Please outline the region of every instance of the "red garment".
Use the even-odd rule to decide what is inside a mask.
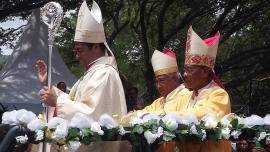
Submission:
[[[212,44],[216,42],[216,41],[219,37],[220,35],[219,30],[215,35],[215,36],[205,39],[204,41],[209,47],[213,45]],[[222,84],[218,78],[212,70],[211,78],[212,76],[213,81],[217,84],[222,88],[225,90],[224,86]]]
[[[176,57],[176,55],[174,54],[175,53],[170,50],[166,48],[164,48],[163,53],[175,59]]]
[[[218,78],[213,71],[212,72],[211,76],[213,81],[223,89],[225,90],[224,86],[222,84]]]

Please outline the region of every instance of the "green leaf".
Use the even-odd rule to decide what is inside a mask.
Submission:
[[[108,139],[113,139],[115,135],[119,135],[118,134],[119,127],[115,127],[117,128],[108,129]]]
[[[79,134],[78,129],[73,128],[71,129],[70,129],[66,138],[66,141],[76,140],[74,139],[78,138]]]
[[[86,136],[81,139],[81,143],[86,144],[84,145],[88,145],[92,142],[90,136]]]
[[[173,132],[168,131],[164,131],[163,136],[163,140],[167,141],[171,141],[172,139],[176,137],[175,134],[171,133]]]
[[[221,128],[215,128],[215,131],[214,129],[216,136],[216,137],[218,140],[222,139],[222,132]]]
[[[264,132],[265,131],[263,127],[264,126],[260,126],[256,129],[260,132]]]
[[[178,137],[181,141],[185,141],[185,135],[184,135],[180,133],[179,135],[178,133]]]
[[[179,147],[174,147],[174,152],[178,152],[181,151],[177,148]]]
[[[167,128],[166,124],[161,120],[163,119],[160,119],[159,124],[162,128]]]
[[[239,124],[237,128],[238,129],[242,129],[244,126],[244,124]]]
[[[46,131],[48,127],[46,126],[41,129],[41,130],[45,132]]]
[[[235,120],[232,120],[230,124],[232,125],[232,128],[237,128],[238,124],[238,119],[233,119]]]
[[[209,139],[213,141],[216,148],[218,147],[217,139],[215,134],[210,134],[209,137]]]

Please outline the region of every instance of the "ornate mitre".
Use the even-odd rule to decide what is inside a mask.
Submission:
[[[84,1],[81,6],[79,12],[77,21],[76,30],[75,34],[74,41],[80,42],[93,43],[102,43],[106,42],[106,40],[103,25],[101,10],[100,9],[96,2],[94,0],[92,5],[91,12],[87,6],[86,1]]]
[[[220,34],[221,33],[217,32],[216,35],[207,39],[203,40],[193,31],[192,27],[191,26],[188,31],[187,38],[186,48],[185,59],[185,64],[188,65],[201,65],[209,67],[213,69],[213,68],[215,64],[216,57],[218,46]]]
[[[170,50],[168,49],[164,49],[163,53],[157,50],[155,50],[152,56],[151,62],[152,64],[153,70],[154,68],[155,76],[157,76],[172,73],[178,72],[178,68],[175,54]]]

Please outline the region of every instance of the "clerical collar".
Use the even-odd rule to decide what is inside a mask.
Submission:
[[[198,95],[202,90],[206,89],[209,89],[211,87],[212,83],[214,83],[213,79],[211,82],[202,88],[198,90],[197,91]]]
[[[89,64],[85,67],[85,70],[88,71],[88,70],[92,65],[100,60],[101,60],[106,57],[104,56],[101,57],[95,60]]]

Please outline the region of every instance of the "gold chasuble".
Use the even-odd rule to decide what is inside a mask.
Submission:
[[[185,88],[186,87],[182,84],[170,93],[168,94],[166,98],[162,97],[161,97],[157,99],[150,105],[146,107],[142,110],[138,110],[137,113],[153,113],[157,115],[163,114],[168,112],[172,112],[177,110],[178,109],[176,108],[180,106],[180,102],[182,98],[185,93],[189,92],[189,90]]]
[[[192,96],[193,92],[192,91],[187,93],[182,97],[180,97],[181,99],[181,103],[177,108],[177,112],[181,116],[185,114],[191,113],[195,115],[198,119],[199,120],[204,116],[209,113],[216,115],[219,120],[225,115],[230,113],[231,111],[229,97],[226,91],[218,86],[217,84],[213,82],[210,88],[206,89],[203,89],[198,95],[196,101],[194,105],[189,105],[192,100]],[[200,142],[167,142],[165,145],[167,146],[161,146],[158,150],[157,152],[173,152],[174,150],[173,149],[177,146],[180,151],[181,152],[230,152],[231,150],[231,142],[226,140],[222,140],[218,142],[217,141],[218,147],[215,147],[214,142],[210,141]],[[178,98],[174,99],[178,101]],[[170,111],[166,111],[164,112],[168,112]]]
[[[199,121],[207,114],[215,114],[219,122],[224,115],[231,113],[230,101],[228,93],[224,90],[222,85],[215,74],[213,69],[215,62],[220,34],[218,31],[215,36],[202,40],[193,30],[191,26],[188,31],[187,38],[185,57],[185,65],[196,65],[209,67],[213,70],[211,76],[212,80],[209,84],[202,88],[196,91],[198,93],[196,97],[195,92],[193,96],[193,91],[187,93],[182,97],[179,105],[177,108],[177,113],[181,116],[189,113],[193,114],[197,117]],[[212,141],[198,142],[168,142],[164,145],[159,148],[158,152],[173,152],[174,147],[177,146],[181,152],[231,152],[231,142],[227,140],[221,140],[217,142],[218,146],[217,148]],[[177,98],[174,100],[178,100]]]

